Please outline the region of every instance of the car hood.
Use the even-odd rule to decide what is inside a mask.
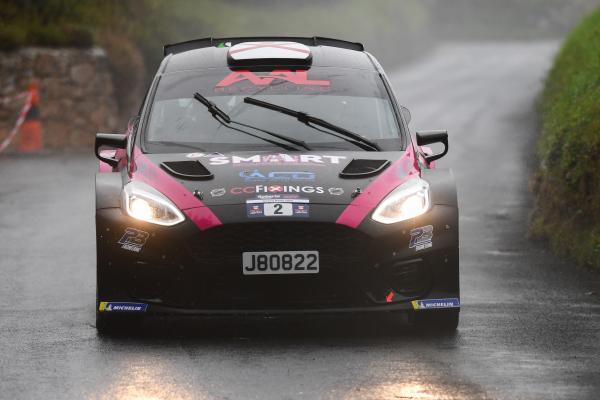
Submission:
[[[250,200],[283,199],[306,201],[312,204],[350,204],[358,194],[368,189],[369,185],[383,175],[401,178],[419,172],[410,146],[406,151],[382,152],[354,152],[258,153],[254,152],[216,153],[147,154],[135,149],[130,176],[133,180],[139,179],[153,186],[177,203],[180,208],[192,208],[195,200],[199,200],[203,205],[210,206],[245,204]]]

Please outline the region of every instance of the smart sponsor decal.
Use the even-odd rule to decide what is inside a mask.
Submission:
[[[272,198],[262,198],[250,199],[246,201],[247,215],[249,218],[258,217],[309,217],[309,199],[289,198],[280,198],[274,197]]]
[[[256,169],[249,171],[240,171],[239,176],[246,182],[265,182],[269,181],[276,182],[301,181],[311,182],[315,180],[315,173],[306,171],[273,171],[264,173]]]
[[[99,302],[99,311],[102,312],[146,312],[148,308],[148,305],[144,303],[122,302]]]
[[[208,163],[215,166],[222,165],[249,166],[247,165],[305,165],[324,166],[334,164],[340,164],[340,161],[345,160],[347,156],[320,155],[306,154],[297,155],[281,154],[252,155],[246,156],[227,156],[223,155],[215,156],[213,154],[199,153],[190,153],[185,157],[192,158],[208,158]]]
[[[410,231],[410,237],[409,248],[413,248],[417,251],[423,250],[432,247],[433,229],[433,225],[428,225],[421,227],[415,228]]]
[[[455,308],[460,307],[460,302],[458,298],[446,298],[442,299],[436,299],[414,300],[412,302],[413,309],[417,310],[424,309],[447,308]]]
[[[125,230],[124,234],[118,242],[121,246],[122,249],[134,252],[139,253],[142,249],[150,235],[149,233],[144,231],[129,227],[128,226]]]

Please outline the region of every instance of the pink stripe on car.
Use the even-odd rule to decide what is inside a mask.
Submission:
[[[204,230],[222,224],[219,219],[203,202],[198,199],[191,193],[187,189],[150,160],[136,147],[133,155],[135,166],[130,173],[132,180],[138,180],[152,186],[166,196],[196,224],[200,230]]]
[[[354,228],[358,227],[367,215],[393,190],[412,176],[419,175],[420,171],[415,155],[413,147],[409,145],[407,149],[401,157],[391,165],[365,188],[360,195],[351,202],[337,219],[336,223]]]

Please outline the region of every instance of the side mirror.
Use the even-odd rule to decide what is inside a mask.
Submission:
[[[117,134],[97,133],[95,141],[95,154],[98,159],[103,162],[115,167],[118,165],[119,160],[114,158],[104,157],[106,156],[101,155],[100,148],[103,147],[109,147],[115,149],[125,149],[127,145],[127,135],[123,134]]]
[[[403,106],[400,106],[400,109],[403,117],[407,124],[411,122],[412,117],[410,112],[409,109]]]
[[[424,131],[416,132],[417,145],[422,146],[431,144],[436,143],[441,143],[445,146],[443,152],[436,154],[430,155],[426,155],[425,158],[427,161],[429,163],[436,160],[441,158],[448,153],[448,134],[446,130],[433,130],[431,131]]]

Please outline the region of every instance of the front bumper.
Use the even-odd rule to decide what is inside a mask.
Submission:
[[[273,315],[284,314],[406,311],[423,308],[428,304],[415,302],[424,299],[450,299],[453,308],[459,305],[458,232],[457,208],[437,205],[424,215],[399,224],[383,225],[367,219],[356,229],[326,221],[326,215],[339,215],[339,206],[313,205],[324,218],[305,221],[247,221],[225,224],[201,232],[190,220],[169,228],[136,221],[125,215],[118,208],[99,209],[96,215],[98,263],[98,300],[112,302],[134,302],[148,305],[142,309],[145,313],[162,314],[225,315]],[[320,273],[312,275],[268,275],[248,276],[242,274],[241,253],[245,251],[273,251],[318,250],[320,255]],[[430,246],[418,249],[410,246],[413,229],[432,225],[433,235]]]

